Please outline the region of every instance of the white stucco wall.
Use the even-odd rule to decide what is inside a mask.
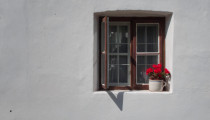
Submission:
[[[208,24],[210,20],[210,1],[208,0],[140,0],[42,0],[0,0],[0,120],[99,120],[162,120],[199,120],[210,120],[210,81],[208,75],[210,71],[210,36],[209,31],[210,27]],[[95,92],[96,86],[96,72],[97,60],[95,56],[95,50],[97,33],[93,30],[96,26],[94,23],[94,13],[117,10],[134,10],[157,11],[167,11],[173,13],[170,28],[165,39],[170,40],[167,44],[171,46],[166,54],[168,57],[166,62],[168,66],[173,72],[173,91],[166,94],[138,92]]]

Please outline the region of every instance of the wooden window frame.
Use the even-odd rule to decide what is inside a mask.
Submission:
[[[136,27],[137,23],[158,23],[159,25],[159,61],[165,68],[165,17],[109,17],[109,21],[112,22],[130,22],[130,61],[131,73],[131,77],[130,86],[109,86],[107,89],[107,84],[104,85],[106,86],[102,86],[101,81],[101,52],[99,55],[99,90],[148,90],[149,88],[148,84],[136,84],[136,54],[137,56],[136,49]],[[108,18],[107,16],[99,17],[99,51],[101,51],[101,25],[102,21],[107,20]],[[105,58],[106,64],[105,66],[107,66],[107,55]],[[153,53],[151,53],[146,53],[146,55],[149,55]],[[105,82],[107,82],[107,76],[105,78]],[[106,26],[105,28],[105,32],[107,30]],[[108,74],[106,72],[105,75],[107,75]],[[105,38],[107,37],[106,35]],[[105,47],[107,46],[106,44]]]

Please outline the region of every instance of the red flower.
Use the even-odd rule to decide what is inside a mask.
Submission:
[[[153,72],[153,69],[152,68],[148,68],[146,71],[146,73],[147,75],[152,72]]]
[[[167,75],[168,74],[170,73],[168,69],[166,68],[165,67],[164,71]]]
[[[158,68],[154,70],[155,73],[158,74],[156,73],[161,73],[162,72],[160,68]]]
[[[151,66],[155,69],[159,68],[158,67],[158,66],[154,64]]]
[[[162,68],[162,65],[160,64],[157,65],[158,68]]]
[[[152,67],[154,68],[149,68],[146,70],[146,74],[152,79],[163,79],[167,77],[169,74],[170,76],[170,73],[168,69],[164,68],[163,72],[162,69],[162,65],[160,64],[155,65],[157,64],[153,64]]]

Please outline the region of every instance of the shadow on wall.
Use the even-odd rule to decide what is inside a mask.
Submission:
[[[123,102],[124,92],[119,92],[116,96],[110,91],[106,91],[111,98],[117,106],[122,112],[123,108]]]

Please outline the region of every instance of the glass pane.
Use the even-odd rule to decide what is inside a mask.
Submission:
[[[142,56],[138,55],[140,56],[137,56],[137,64],[158,64],[158,55],[151,55],[147,56],[149,55],[145,56],[146,55]]]
[[[145,71],[147,70],[145,70],[146,66],[147,65],[137,65],[137,83],[146,83],[147,81],[147,76]]]
[[[128,81],[128,65],[120,65],[119,68],[119,82],[122,83],[127,83]]]
[[[112,53],[117,53],[118,49],[117,51],[118,48],[118,45],[112,44],[110,44],[109,47],[109,52]]]
[[[150,25],[148,26],[147,27],[147,43],[158,43],[158,25]]]
[[[146,64],[146,56],[137,56],[137,64]]]
[[[137,26],[137,43],[146,43],[145,34],[145,26]]]
[[[109,64],[117,64],[117,55],[110,55],[109,58]]]
[[[143,24],[141,25],[137,25],[137,52],[158,52],[158,24]]]
[[[118,65],[109,65],[109,82],[112,83],[117,83],[118,81]]]
[[[109,40],[110,42],[108,43],[117,43],[117,26],[109,26]]]
[[[158,52],[158,44],[147,44],[147,52]]]
[[[147,64],[158,64],[158,55],[154,56],[147,56]]]
[[[106,23],[102,22],[101,27],[101,52],[105,51],[105,24]]]
[[[146,75],[146,72],[145,73],[146,76],[145,76],[144,80],[145,78],[145,83],[149,83],[149,77],[150,76]],[[146,65],[145,71],[149,68],[152,68],[152,65]]]
[[[128,53],[128,45],[127,44],[125,45],[119,45],[119,53]]]
[[[145,56],[137,56],[137,73],[136,71],[137,77],[137,83],[148,83],[148,81],[149,77],[147,76],[145,70],[146,72],[147,68],[151,68],[153,64],[158,64],[158,55],[151,55],[149,56],[145,55],[147,56],[143,55]]]
[[[123,55],[120,56],[119,57],[119,64],[128,64],[128,56],[124,56],[126,55],[122,56]]]
[[[101,83],[104,84],[105,82],[105,55],[103,53],[101,56]]]
[[[124,85],[128,83],[128,78],[129,74],[128,72],[130,68],[129,65],[129,35],[129,25],[125,25],[113,23],[109,27],[109,42],[108,46],[109,56],[108,60],[109,64],[108,73],[108,81],[110,84],[111,85],[120,86]]]
[[[119,43],[128,43],[128,26],[119,26]]]
[[[137,52],[146,52],[146,46],[145,48],[146,44],[137,44]]]

